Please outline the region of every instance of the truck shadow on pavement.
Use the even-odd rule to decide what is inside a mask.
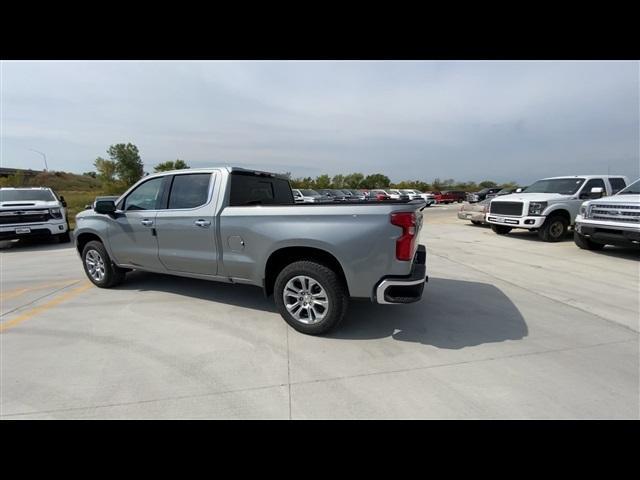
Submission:
[[[72,249],[74,245],[70,242],[64,243],[56,243],[50,239],[23,239],[21,240],[4,240],[0,241],[0,252],[13,252],[11,251],[19,252],[40,251],[55,250]]]
[[[520,339],[527,337],[528,329],[524,319],[517,308],[505,294],[491,284],[436,278],[430,278],[421,301],[407,305],[375,305],[366,300],[352,300],[345,321],[336,329],[323,337],[339,340],[359,340],[391,337],[399,341],[414,342],[449,349],[459,349],[469,346]],[[260,288],[246,285],[230,284],[141,272],[131,272],[124,283],[116,288],[124,290],[165,292],[277,314],[272,297],[265,298]]]
[[[525,320],[517,308],[503,292],[491,284],[438,278],[430,278],[420,302],[406,305],[375,305],[365,301],[352,301],[346,321],[335,331],[330,333],[327,337],[348,340],[359,340],[391,337],[400,341],[413,342],[448,349],[460,349],[466,347],[509,340],[520,340],[528,335],[528,330]]]

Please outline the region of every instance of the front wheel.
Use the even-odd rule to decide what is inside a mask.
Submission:
[[[491,227],[493,231],[497,234],[501,235],[505,235],[509,233],[512,229],[512,227],[505,226],[492,224]]]
[[[589,250],[602,250],[605,245],[600,243],[597,243],[581,235],[577,232],[574,232],[574,242],[579,248]]]
[[[482,222],[480,221],[475,220],[471,220],[471,222],[473,225],[477,225],[478,226],[482,224]]]
[[[86,275],[93,284],[101,288],[110,288],[122,282],[125,276],[125,270],[116,266],[111,260],[103,244],[98,241],[92,241],[87,243],[83,250],[82,255],[83,264]]]
[[[346,289],[338,275],[332,270],[324,265],[311,261],[297,261],[284,268],[279,274],[275,282],[274,289],[275,304],[284,320],[297,331],[307,334],[316,335],[325,333],[336,327],[345,317],[348,305],[348,297]]]
[[[548,217],[542,226],[538,231],[538,235],[540,239],[546,242],[557,242],[563,240],[566,236],[568,231],[569,223],[565,217],[560,215],[553,215]]]

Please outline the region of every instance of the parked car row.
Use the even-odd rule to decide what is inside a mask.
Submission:
[[[485,196],[484,200],[462,206],[458,213],[458,218],[470,221],[475,224],[489,224],[496,234],[505,235],[515,228],[525,229],[536,232],[541,240],[548,242],[556,242],[566,238],[567,233],[573,228],[575,245],[583,249],[597,250],[609,245],[640,247],[640,179],[629,185],[626,177],[610,175],[577,175],[541,179],[530,186],[515,192],[497,192],[494,197]]]
[[[296,203],[320,203],[343,202],[366,201],[379,201],[398,200],[402,201],[421,200],[430,206],[436,203],[436,197],[429,193],[423,193],[417,190],[403,189],[373,189],[369,190],[361,189],[292,189],[294,199]]]

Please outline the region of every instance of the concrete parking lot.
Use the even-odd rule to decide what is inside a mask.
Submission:
[[[571,239],[553,244],[540,242],[535,234],[517,230],[504,237],[456,218],[457,205],[429,207],[421,240],[426,245],[429,280],[422,301],[408,306],[376,306],[364,301],[353,302],[346,322],[330,336],[310,337],[289,328],[258,288],[132,272],[123,285],[111,290],[96,289],[86,279],[72,245],[35,245],[3,244],[1,251],[1,419],[90,418],[233,418],[298,419],[394,418],[463,419],[639,419],[639,379],[640,257],[637,252],[608,247],[600,253],[579,250]]]

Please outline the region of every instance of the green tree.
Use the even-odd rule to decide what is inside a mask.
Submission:
[[[518,183],[514,181],[509,181],[511,182],[507,182],[500,185],[501,188],[506,188],[515,189],[519,187],[519,185]]]
[[[444,189],[445,185],[445,183],[439,178],[435,178],[432,183],[432,187],[434,191],[440,191]]]
[[[99,157],[94,161],[94,165],[97,171],[97,176],[101,181],[106,182],[112,182],[115,180],[116,170],[116,161],[107,160],[101,157]]]
[[[486,180],[481,182],[479,184],[480,189],[481,188],[494,188],[498,186],[497,182]]]
[[[315,187],[319,189],[326,189],[331,187],[331,180],[328,174],[324,174],[317,177],[316,176],[315,183]]]
[[[186,169],[190,168],[187,163],[180,159],[173,161],[166,161],[159,164],[154,167],[154,172],[159,172],[175,170]]]
[[[116,162],[116,172],[120,180],[128,187],[132,185],[140,179],[143,175],[143,163],[139,154],[139,150],[134,144],[128,143],[126,144],[122,143],[120,144],[111,145],[107,151],[112,161]]]
[[[90,172],[85,172],[81,175],[86,176],[88,176],[92,178],[97,178],[97,173],[94,171],[88,171]]]
[[[345,187],[345,178],[342,174],[338,174],[333,177],[331,182],[332,184],[332,188],[341,189]]]
[[[352,173],[345,176],[344,179],[344,183],[348,188],[355,189],[359,188],[362,181],[363,181],[364,177],[363,173],[359,173],[355,172],[357,173]]]
[[[378,173],[372,174],[367,176],[361,183],[362,187],[367,189],[386,188],[391,184],[390,180],[387,176]]]

